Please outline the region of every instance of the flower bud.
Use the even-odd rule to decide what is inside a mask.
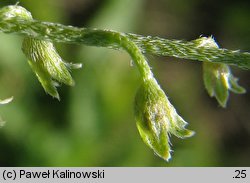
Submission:
[[[245,93],[245,89],[242,87],[237,83],[238,79],[232,75],[229,66],[225,64],[209,63],[203,63],[203,77],[204,83],[209,95],[216,98],[218,102],[222,107],[226,107],[226,104],[228,100],[229,94],[229,90],[235,93],[236,93],[240,94]]]
[[[245,89],[243,87],[239,86],[237,82],[239,80],[231,74],[230,68],[228,65],[224,64],[214,63],[208,62],[204,62],[203,65],[203,78],[205,86],[208,92],[211,97],[215,96],[219,104],[223,107],[225,107],[228,100],[229,94],[229,90],[233,91],[232,92],[240,94],[245,93]],[[212,37],[201,37],[195,41],[198,47],[214,48],[218,48],[217,44]]]
[[[11,18],[20,19],[24,19],[28,20],[33,18],[32,17],[31,13],[24,8],[20,6],[16,5],[12,5],[8,6],[1,8],[0,15],[0,20],[4,20],[2,21],[13,19]]]
[[[135,115],[137,127],[141,136],[143,140],[149,147],[153,149],[156,154],[162,158],[167,161],[171,158],[171,150],[170,146],[169,135],[172,134],[180,138],[184,138],[192,136],[195,132],[185,129],[185,127],[187,124],[177,113],[175,109],[169,101],[163,91],[160,87],[155,79],[151,77],[151,79],[143,81],[143,82],[136,95],[135,100]]]
[[[28,62],[32,69],[35,73],[46,92],[52,96],[58,98],[59,100],[59,95],[56,88],[59,84],[57,82],[66,84],[71,86],[75,84],[68,69],[71,68],[80,68],[82,64],[73,64],[65,63],[57,52],[55,48],[51,42],[47,41],[38,40],[33,38],[27,38],[29,37],[23,39],[22,49],[24,53],[28,59]]]

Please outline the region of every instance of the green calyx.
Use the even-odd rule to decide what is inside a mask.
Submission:
[[[81,68],[81,64],[75,64],[65,63],[56,50],[52,42],[48,41],[40,40],[33,38],[29,37],[25,37],[22,46],[22,50],[25,55],[28,59],[28,62],[36,76],[37,76],[45,91],[52,96],[58,99],[60,99],[58,92],[56,87],[61,83],[72,86],[75,84],[71,76],[69,69]],[[8,6],[1,9],[0,14],[0,19],[2,22],[7,21],[14,21],[33,20],[31,13],[24,8],[20,6],[16,5]]]
[[[246,92],[246,90],[237,83],[238,79],[239,78],[234,77],[231,72],[229,66],[225,64],[209,63],[203,63],[203,77],[206,90],[207,88],[208,93],[211,97],[215,97],[220,105],[221,106],[225,108],[229,97],[229,91],[231,91],[238,94],[242,94]]]
[[[59,99],[59,95],[56,88],[61,83],[72,86],[74,85],[74,80],[73,80],[69,71],[69,68],[81,68],[81,64],[71,64],[63,62],[62,58],[59,55],[51,42],[39,40],[31,38],[24,38],[22,46],[22,49],[24,53],[28,59],[28,62],[32,69],[35,73],[43,87],[46,92],[52,96],[58,99]]]
[[[231,74],[230,68],[227,64],[204,62],[203,65],[203,78],[205,87],[208,93],[211,97],[215,97],[220,105],[221,106],[225,108],[229,97],[229,91],[231,91],[238,94],[242,94],[246,92],[246,90],[237,83],[238,79]],[[197,38],[196,43],[198,47],[213,48],[218,48],[217,44],[212,37],[206,38],[207,37],[202,37],[198,39]]]
[[[153,149],[156,154],[162,158],[167,161],[171,158],[171,151],[170,144],[169,135],[172,134],[180,138],[191,137],[195,132],[185,129],[185,127],[187,124],[177,113],[175,109],[172,105],[167,98],[165,94],[158,84],[156,80],[153,78],[143,82],[136,95],[135,100],[135,116],[137,127],[141,136],[143,140],[149,147]]]
[[[3,7],[0,12],[0,20],[4,21],[5,20],[16,19],[20,19],[31,20],[32,18],[32,17],[31,13],[24,8],[20,6],[16,5],[11,5],[9,6]]]

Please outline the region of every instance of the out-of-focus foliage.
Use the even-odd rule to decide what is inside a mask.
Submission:
[[[59,88],[61,96],[60,102],[47,95],[42,88],[29,67],[25,57],[21,51],[21,37],[0,33],[0,98],[15,97],[14,101],[8,105],[0,106],[1,114],[7,122],[4,127],[0,129],[0,166],[250,166],[250,113],[250,96],[249,92],[244,95],[231,95],[226,110],[219,107],[215,100],[210,98],[205,91],[202,81],[201,64],[169,58],[149,57],[150,63],[159,82],[180,114],[190,123],[190,129],[196,130],[196,135],[184,141],[173,139],[175,145],[172,160],[168,163],[153,155],[151,150],[143,143],[137,131],[134,118],[133,109],[134,96],[140,84],[137,68],[131,66],[129,56],[123,52],[105,49],[74,45],[57,44],[58,51],[63,58],[70,62],[83,62],[83,68],[72,73],[76,83],[75,87],[63,86]],[[36,19],[80,26],[94,27],[112,29],[124,32],[132,32],[148,35],[157,35],[162,37],[191,40],[202,34],[206,36],[214,35],[222,47],[233,49],[241,48],[249,52],[250,28],[249,21],[250,15],[248,1],[200,1],[140,0],[135,1],[129,0],[63,0],[45,1],[20,0],[20,4],[28,9]],[[249,91],[249,71],[232,69],[240,79],[240,83]],[[12,1],[1,1],[0,6],[9,5]]]

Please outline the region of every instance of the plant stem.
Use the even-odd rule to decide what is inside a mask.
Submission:
[[[217,48],[209,48],[198,45],[196,40],[191,41],[171,40],[151,36],[145,37],[140,35],[120,33],[115,31],[73,27],[55,23],[43,22],[35,20],[26,20],[18,18],[13,18],[8,20],[0,21],[0,31],[6,33],[13,33],[38,39],[66,43],[83,44],[91,46],[105,47],[113,49],[124,49],[130,53],[133,58],[133,54],[132,47],[138,51],[143,52],[150,54],[175,57],[208,62],[223,63],[240,67],[246,69],[250,69],[250,53]]]
[[[147,53],[162,56],[171,56],[175,57],[180,58],[195,60],[207,62],[212,62],[221,63],[238,66],[238,67],[246,69],[250,69],[250,52],[240,52],[239,50],[235,51],[230,50],[226,49],[222,49],[213,47],[207,47],[201,46],[198,43],[199,38],[196,40],[191,41],[175,40],[170,40],[157,37],[153,37],[149,36],[146,37],[134,34],[127,34],[129,38],[139,46],[141,50]]]

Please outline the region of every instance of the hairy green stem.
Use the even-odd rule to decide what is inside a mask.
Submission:
[[[18,18],[13,18],[8,20],[0,21],[0,32],[13,33],[38,39],[59,42],[68,43],[83,44],[91,46],[108,47],[108,48],[117,49],[123,48],[131,54],[133,55],[131,51],[128,47],[137,47],[143,52],[150,54],[176,57],[201,61],[210,62],[223,63],[231,65],[235,65],[242,68],[250,69],[250,53],[217,48],[211,48],[202,46],[195,40],[191,41],[169,40],[150,36],[146,37],[134,34],[125,34],[114,31],[85,28],[80,28],[53,23],[43,22],[35,20],[26,20]]]
[[[153,78],[153,73],[152,73],[150,68],[147,62],[145,57],[139,47],[133,42],[125,36],[122,34],[120,34],[121,42],[121,44],[120,44],[123,48],[124,49],[128,52],[133,60],[133,61],[137,66],[139,70],[144,81],[149,79]]]
[[[174,57],[195,60],[209,62],[223,63],[225,64],[234,65],[246,69],[250,69],[250,52],[241,52],[238,50],[234,51],[226,49],[222,49],[213,47],[206,47],[205,44],[201,45],[199,39],[191,41],[175,40],[170,40],[157,37],[148,36],[146,37],[134,34],[127,34],[130,39],[139,46],[141,50],[142,50],[146,53],[151,54],[162,56],[172,56]]]
[[[150,36],[146,37],[139,35],[126,33],[122,33],[110,30],[106,30],[83,28],[79,28],[53,23],[44,22],[33,20],[31,13],[21,6],[8,6],[0,9],[0,32],[20,34],[24,36],[22,47],[23,52],[28,59],[28,62],[47,93],[59,99],[59,95],[57,89],[58,83],[63,83],[69,85],[75,84],[69,72],[69,68],[80,68],[82,64],[75,64],[65,63],[57,52],[52,42],[57,42],[81,44],[92,46],[106,47],[113,49],[122,49],[129,53],[140,73],[143,81],[135,97],[135,117],[138,130],[144,142],[159,156],[167,161],[171,158],[170,133],[180,138],[186,138],[195,135],[193,131],[186,129],[187,123],[177,112],[155,79],[144,55],[144,53],[203,61],[206,66],[204,70],[204,79],[206,88],[211,96],[216,96],[221,105],[225,107],[228,96],[228,90],[238,93],[244,93],[245,89],[238,85],[237,80],[230,72],[229,68],[226,64],[235,65],[242,68],[250,69],[250,53],[220,49],[212,38],[202,37],[192,41],[169,40]],[[0,105],[8,102],[8,100],[0,101]]]
[[[65,26],[60,24],[43,22],[38,21],[34,20],[23,20],[18,19],[13,19],[0,22],[0,31],[7,33],[13,33],[38,39],[52,41],[67,43],[83,44],[91,46],[108,47],[108,48],[119,49],[121,48],[127,51],[131,56],[138,68],[143,78],[145,78],[152,74],[148,65],[145,58],[141,52],[138,46],[129,39],[125,34],[113,31],[107,30],[103,30],[84,28],[78,28],[70,26]]]

